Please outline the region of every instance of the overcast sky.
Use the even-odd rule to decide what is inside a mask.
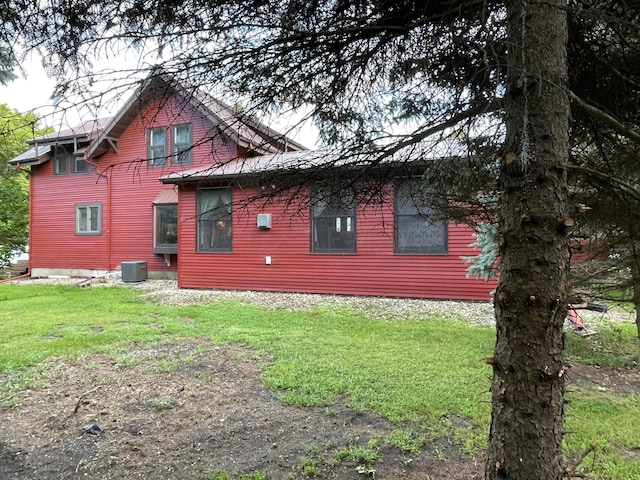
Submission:
[[[47,77],[46,73],[40,62],[36,60],[23,62],[24,75],[17,71],[19,78],[11,82],[6,86],[0,85],[0,103],[23,113],[34,112],[45,126],[51,126],[57,130],[63,129],[77,125],[85,120],[93,119],[95,113],[89,112],[86,108],[82,111],[74,107],[63,110],[55,107],[51,98],[54,92],[55,82]],[[309,148],[314,148],[316,144],[317,133],[313,127],[307,126],[299,130],[295,129],[287,135]],[[277,122],[270,123],[271,127],[283,133],[295,122],[291,118],[285,121],[290,125],[278,125]],[[113,115],[118,112],[112,110],[116,108],[111,104],[111,109],[106,107],[101,110],[98,116],[103,117]]]

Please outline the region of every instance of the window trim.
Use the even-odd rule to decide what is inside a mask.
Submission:
[[[53,145],[53,163],[52,170],[54,176],[64,176],[69,175],[69,152],[64,145]],[[64,151],[64,159],[59,157],[59,151]],[[64,171],[60,171],[59,166],[63,164],[65,168]]]
[[[71,173],[74,175],[81,175],[88,174],[89,170],[89,163],[85,162],[83,154],[73,154],[71,157]],[[84,170],[78,170],[77,166],[79,162],[84,165]]]
[[[327,196],[322,193],[328,189],[321,185],[315,187],[312,191],[311,197],[310,214],[310,253],[324,255],[351,255],[356,254],[357,248],[357,240],[356,203],[354,194],[351,189],[343,189],[340,194],[344,198],[350,197],[350,204],[348,209],[341,211],[341,215],[316,215],[314,211],[318,204],[322,196]],[[345,231],[351,234],[350,245],[345,248],[339,249],[333,249],[330,244],[327,248],[320,248],[316,237],[316,222],[323,218],[333,219],[333,225],[337,226],[340,219],[340,229],[335,229],[336,233],[340,233],[342,228],[342,223],[345,223]],[[336,188],[332,187],[328,196],[331,200],[335,196]],[[341,221],[345,218],[345,222]]]
[[[78,236],[97,236],[102,234],[102,203],[96,202],[92,203],[78,203],[74,205],[74,233]],[[91,220],[90,215],[87,215],[87,230],[80,230],[80,213],[81,209],[87,209],[87,212],[90,212],[92,208],[97,208],[98,208],[97,217],[98,215],[97,224],[97,230],[90,230]]]
[[[192,165],[192,128],[191,124],[180,124],[171,126],[171,165]],[[177,130],[182,127],[186,127],[188,130],[188,134],[189,138],[187,143],[179,144],[176,142],[177,134]],[[183,157],[186,160],[182,160]]]
[[[414,218],[418,217],[425,222],[430,222],[425,214],[420,212],[420,209],[431,209],[426,205],[416,205],[415,201],[411,201],[411,205],[415,208],[415,213],[409,214],[399,214],[400,189],[402,185],[408,182],[418,183],[422,180],[417,177],[404,179],[394,182],[394,202],[393,206],[394,224],[394,242],[393,246],[395,255],[447,255],[449,250],[448,233],[448,222],[443,220],[432,223],[433,225],[442,224],[444,246],[428,247],[423,246],[419,247],[400,247],[399,243],[400,227],[399,217],[410,217]]]
[[[153,204],[153,254],[178,254],[178,240],[177,203],[163,203],[161,204]],[[175,233],[176,237],[176,243],[158,243],[159,212],[158,207],[170,207],[168,206],[175,207],[176,215]]]
[[[148,128],[146,137],[147,145],[147,165],[152,168],[165,166],[167,162],[167,153],[168,131],[167,127],[161,126],[163,127],[156,127]],[[164,137],[163,152],[162,156],[154,156],[153,152],[154,148],[160,148],[161,144],[152,145],[152,141],[154,138],[154,132],[158,132],[162,130]]]
[[[232,232],[233,228],[233,189],[230,187],[211,187],[209,188],[201,188],[196,191],[196,233],[195,237],[196,245],[196,252],[201,253],[232,253],[233,249],[233,236]],[[216,225],[220,222],[229,222],[223,224],[222,228],[229,231],[230,242],[228,246],[219,248],[203,248],[201,245],[201,228],[203,228],[203,223],[211,220],[202,220],[201,217],[205,212],[201,212],[201,196],[202,192],[211,191],[214,190],[228,190],[229,202],[226,206],[227,212],[225,215],[215,219]]]

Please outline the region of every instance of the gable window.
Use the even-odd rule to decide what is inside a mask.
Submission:
[[[197,193],[197,251],[204,252],[231,252],[232,248],[232,229],[231,204],[232,196],[230,188],[212,188],[210,189],[200,189]]]
[[[395,207],[394,249],[396,254],[447,254],[447,226],[445,221],[431,221],[432,210],[423,199],[421,193],[421,179],[411,179],[399,182],[396,186]]]
[[[76,204],[75,209],[75,235],[97,235],[101,234],[101,203],[92,203],[90,204]]]
[[[60,145],[54,146],[53,169],[53,175],[67,175],[69,172],[69,153],[65,147]]]
[[[352,192],[348,191],[337,192],[319,188],[312,194],[311,217],[311,253],[355,253],[355,204]]]
[[[166,128],[162,127],[157,128],[152,128],[148,130],[148,165],[153,167],[158,166],[164,166],[166,162],[167,152],[167,135]]]
[[[81,153],[73,156],[72,163],[72,173],[77,174],[82,174],[88,172],[88,164],[84,161],[84,157]]]
[[[191,126],[187,124],[185,125],[179,125],[172,127],[172,152],[171,163],[177,165],[187,165],[191,164],[191,149],[192,145],[191,132]]]

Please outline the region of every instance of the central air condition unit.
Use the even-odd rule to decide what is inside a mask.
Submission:
[[[147,280],[147,262],[143,261],[131,261],[127,262],[122,262],[121,269],[122,281],[127,283],[134,282],[139,282]]]
[[[260,229],[271,229],[271,221],[272,217],[271,214],[267,214],[263,213],[264,214],[258,214],[257,217],[257,227]]]

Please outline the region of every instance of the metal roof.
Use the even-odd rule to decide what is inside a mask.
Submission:
[[[178,203],[178,195],[174,187],[169,189],[164,189],[160,191],[151,204],[157,205],[176,204]]]
[[[247,158],[237,158],[227,162],[170,173],[159,178],[161,182],[167,184],[178,184],[211,180],[223,180],[265,174],[285,174],[315,169],[327,172],[334,169],[344,171],[345,169],[357,171],[379,169],[397,169],[401,166],[417,169],[435,160],[467,157],[468,153],[467,149],[455,139],[445,141],[423,141],[389,153],[382,148],[378,151],[366,152],[346,152],[339,150],[298,151],[284,152]]]
[[[87,150],[87,146],[78,147],[78,142],[84,143],[89,142],[96,137],[103,127],[110,120],[107,118],[102,118],[83,122],[79,125],[33,139],[26,141],[31,148],[10,160],[8,164],[26,166],[39,165],[51,159],[51,146],[74,144],[74,154],[83,153]]]
[[[336,160],[336,155],[321,151],[297,151],[293,152],[282,152],[274,154],[245,158],[237,158],[230,161],[218,164],[170,173],[159,178],[161,182],[166,184],[181,183],[211,179],[226,179],[244,176],[257,175],[261,173],[274,172],[290,173],[301,170],[314,168],[323,165],[327,165]]]
[[[160,69],[156,69],[150,74],[127,102],[105,127],[88,151],[89,156],[97,157],[106,152],[150,101],[156,98],[169,95],[175,92],[193,105],[215,124],[219,126],[221,132],[245,148],[260,153],[272,153],[288,150],[307,150],[302,145],[245,114],[239,112],[217,99],[200,90],[188,90],[182,85]]]

